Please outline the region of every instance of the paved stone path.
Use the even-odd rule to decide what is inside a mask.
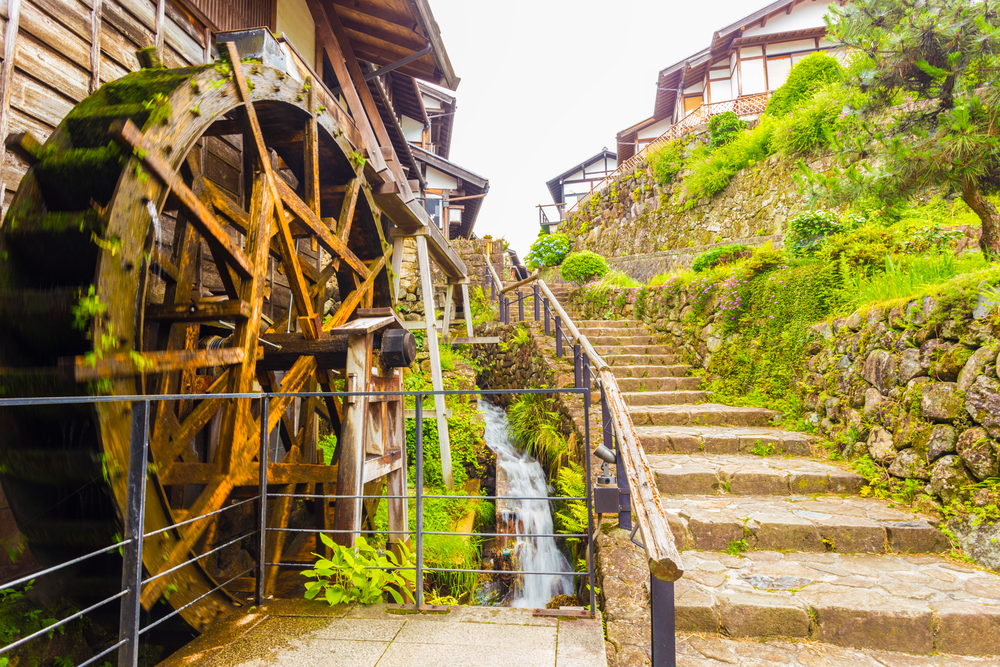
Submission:
[[[687,573],[675,586],[678,636],[678,665],[1000,665],[1000,577],[940,554],[951,547],[933,519],[883,501],[858,495],[865,481],[840,463],[827,462],[809,436],[772,427],[770,410],[712,404],[691,370],[637,321],[575,321],[616,374],[656,479]],[[606,612],[609,665],[649,665],[648,571],[642,553],[614,523],[603,522],[597,542]]]
[[[221,667],[487,667],[502,665],[522,665],[526,667],[606,667],[601,621],[597,619],[573,619],[532,616],[532,610],[482,607],[451,607],[449,613],[394,614],[388,605],[353,606],[347,605],[328,606],[323,603],[298,600],[274,600],[261,608],[219,624],[165,661],[159,667],[178,667],[190,665]]]

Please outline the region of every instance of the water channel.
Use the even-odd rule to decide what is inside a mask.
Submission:
[[[498,532],[503,532],[503,526],[512,526],[517,536],[512,547],[516,568],[528,572],[553,573],[572,572],[571,565],[557,545],[557,537],[522,537],[533,534],[554,534],[551,504],[546,500],[515,500],[515,498],[541,498],[551,495],[545,472],[540,464],[527,454],[518,451],[510,440],[506,415],[503,410],[481,400],[480,407],[486,421],[485,442],[497,455],[498,496],[506,496],[512,500],[498,500]],[[519,582],[509,605],[517,607],[542,608],[556,595],[572,595],[574,591],[573,577],[556,574],[528,574],[514,580]]]

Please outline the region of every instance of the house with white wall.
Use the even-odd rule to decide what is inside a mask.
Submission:
[[[546,227],[550,224],[556,224],[564,218],[566,211],[574,207],[579,200],[589,194],[595,186],[616,170],[618,165],[617,154],[604,146],[601,151],[546,182],[553,203],[549,205],[539,205],[540,224]]]
[[[708,47],[660,71],[658,76],[653,115],[617,133],[618,160],[624,162],[679,123],[696,124],[717,113],[733,111],[743,118],[755,118],[762,112],[770,94],[786,81],[792,66],[811,53],[837,48],[836,44],[827,39],[824,17],[832,3],[825,0],[779,0],[715,32]]]

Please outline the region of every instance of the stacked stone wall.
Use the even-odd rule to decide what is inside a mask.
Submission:
[[[451,245],[466,265],[470,281],[470,289],[479,286],[489,293],[490,281],[485,255],[487,249],[491,249],[490,261],[498,275],[502,275],[503,267],[503,251],[501,243],[482,239],[456,239],[451,241]],[[422,320],[424,309],[415,239],[405,239],[403,247],[403,256],[400,272],[400,288],[397,307],[403,320]],[[443,308],[445,293],[445,280],[443,274],[432,259],[431,278],[435,285],[435,308]],[[461,292],[456,288],[456,309],[461,309]]]

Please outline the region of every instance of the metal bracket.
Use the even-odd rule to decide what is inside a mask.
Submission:
[[[630,541],[634,544],[645,550],[646,548],[644,543],[635,540],[635,536],[639,529],[639,524],[637,523],[633,528],[629,536]]]

